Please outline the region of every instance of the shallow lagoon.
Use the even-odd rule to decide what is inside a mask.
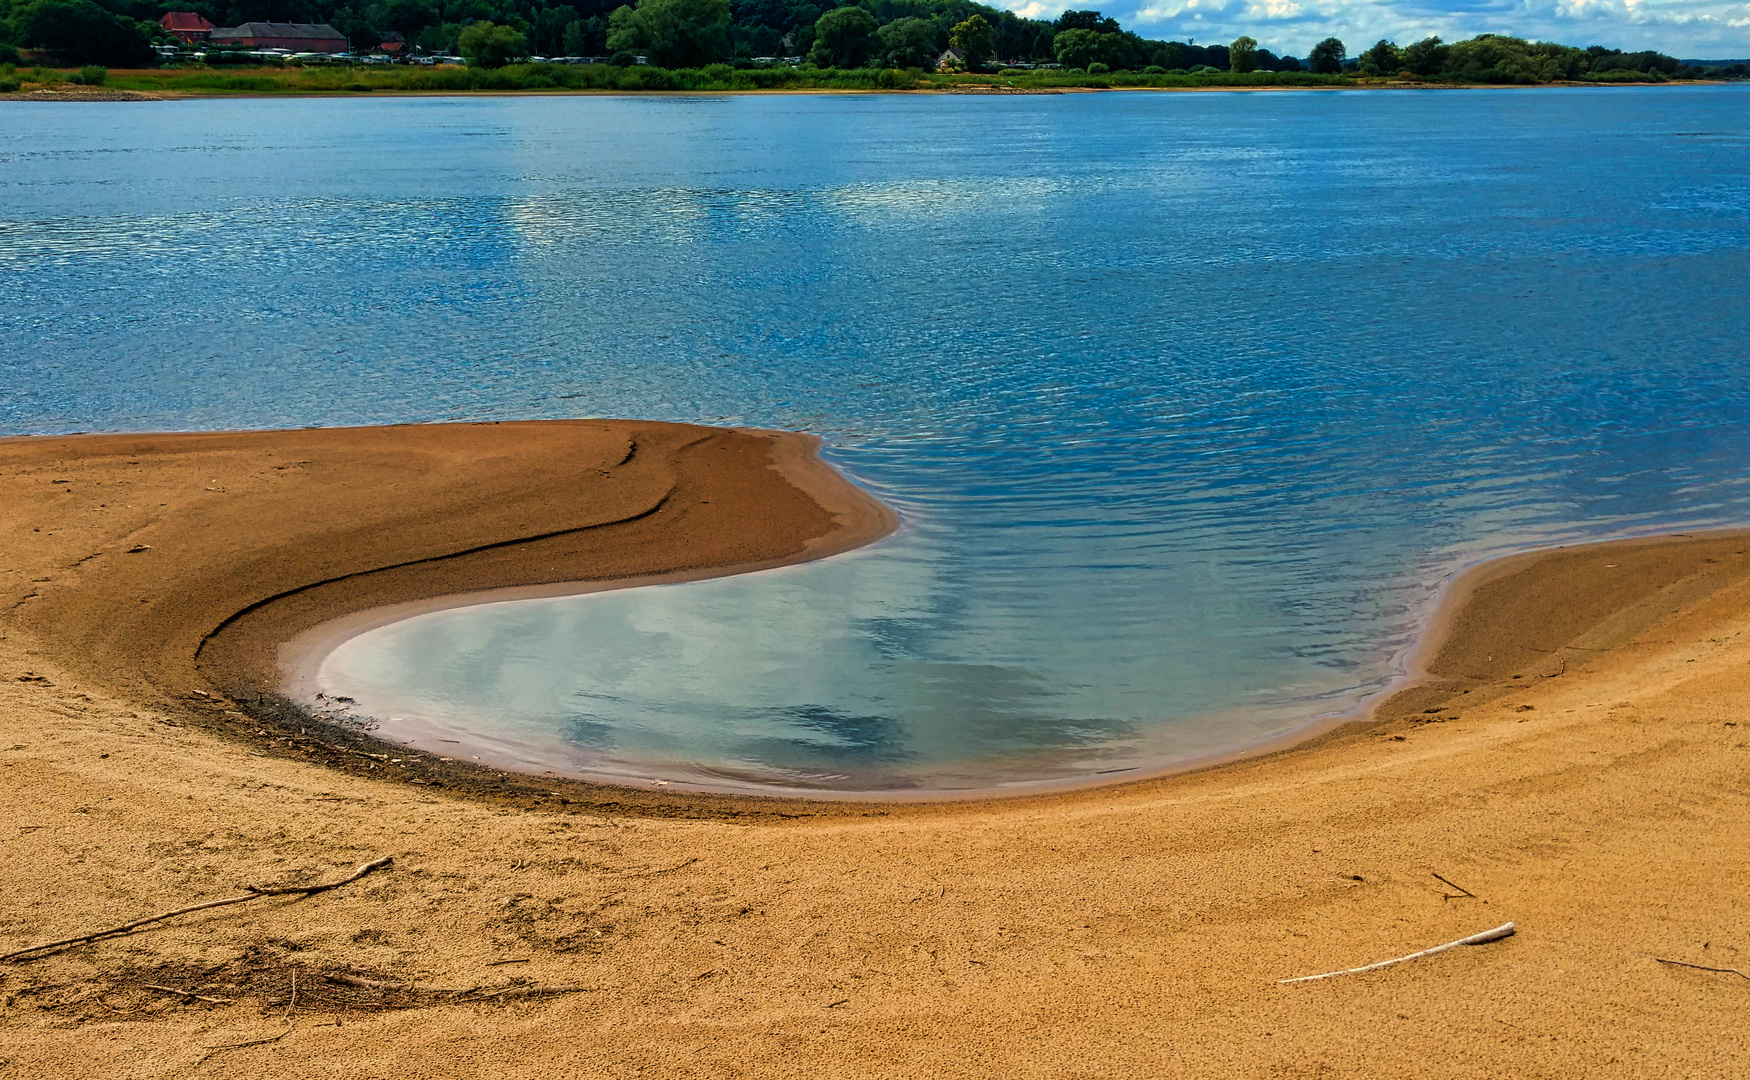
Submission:
[[[1389,680],[1443,576],[1465,561],[1527,545],[1748,520],[1750,87],[1599,90],[1074,95],[999,99],[879,96],[192,101],[149,105],[9,105],[0,132],[0,431],[27,432],[617,415],[811,429],[828,439],[828,456],[901,511],[906,527],[876,547],[823,563],[726,580],[435,613],[355,639],[327,661],[328,686],[419,738],[465,738],[529,767],[703,783],[850,789],[947,788],[1121,774],[1252,745],[1346,708]]]

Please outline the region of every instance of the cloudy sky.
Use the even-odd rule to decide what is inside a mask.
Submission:
[[[1103,4],[1091,1],[1074,7],[1096,7],[1145,37],[1182,40],[1195,37],[1199,44],[1224,43],[1246,33],[1274,52],[1304,57],[1314,43],[1331,34],[1341,38],[1354,56],[1382,37],[1404,44],[1436,33],[1449,41],[1492,32],[1583,46],[1598,44],[1629,50],[1652,48],[1681,57],[1710,59],[1750,57],[1750,0],[1394,0],[1111,0]],[[1054,19],[1067,5],[1049,0],[1006,0],[1005,6],[1029,17]]]

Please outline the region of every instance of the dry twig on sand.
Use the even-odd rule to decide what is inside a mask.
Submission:
[[[1664,958],[1652,957],[1655,961],[1664,964],[1717,973],[1730,973],[1750,981],[1750,975],[1739,969],[1704,965]]]
[[[442,996],[463,1000],[486,1000],[515,997],[549,996],[576,993],[598,992],[606,988],[568,984],[546,985],[527,983],[516,983],[492,989],[477,986],[469,988],[447,988],[424,985],[416,983],[374,979],[345,973],[333,973],[324,977],[330,982],[359,989],[370,989]]]
[[[143,989],[162,992],[180,996],[190,1000],[195,1000],[217,1004],[229,1004],[234,1003],[234,999],[214,997],[203,995],[190,991],[167,986],[152,984],[144,984]]]
[[[1440,874],[1431,871],[1432,875],[1447,886],[1458,890],[1462,897],[1466,898],[1477,898],[1475,894]],[[1452,899],[1461,897],[1443,894],[1443,899]]]
[[[193,1066],[198,1066],[217,1054],[227,1050],[247,1048],[267,1045],[276,1043],[292,1031],[295,1026],[295,1021],[278,1034],[270,1037],[238,1043],[213,1045],[205,1046],[207,1053],[195,1062]]]
[[[1370,971],[1436,954],[1465,945],[1476,945],[1499,940],[1512,935],[1516,932],[1513,923],[1509,922],[1502,926],[1411,954],[1359,967],[1313,975],[1276,980],[1278,984],[1305,982]]]
[[[383,856],[361,865],[345,878],[333,882],[302,886],[244,886],[248,891],[243,895],[205,902],[165,912],[109,928],[33,946],[0,956],[0,962],[12,962],[31,955],[71,945],[94,941],[127,933],[137,928],[186,914],[211,908],[242,903],[266,897],[289,895],[307,896],[335,889],[358,880],[375,870],[390,866],[393,861],[393,856]]]

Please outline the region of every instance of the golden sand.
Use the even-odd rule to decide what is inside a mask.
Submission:
[[[278,642],[383,605],[490,588],[560,589],[578,581],[699,576],[840,551],[891,529],[892,517],[815,461],[805,438],[635,422],[0,440],[0,952],[263,884],[327,879],[384,853],[395,866],[310,900],[262,899],[0,967],[0,1075],[43,1077],[1111,1076],[1740,1076],[1750,1069],[1750,979],[1659,960],[1749,971],[1750,737],[1750,534],[1718,533],[1558,549],[1487,564],[1456,585],[1424,648],[1418,679],[1363,718],[1295,749],[1184,775],[1052,796],[911,806],[688,797],[485,774],[435,760],[378,758],[343,734],[286,730],[252,695],[273,684]],[[1285,987],[1275,980],[1395,957],[1512,920],[1517,936],[1362,975]],[[557,997],[452,998],[336,984],[340,972],[455,989],[531,982],[589,988]]]

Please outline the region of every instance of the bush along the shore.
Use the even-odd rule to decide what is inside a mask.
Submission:
[[[421,93],[600,91],[604,92],[721,92],[775,90],[846,90],[986,92],[1049,91],[1061,89],[1192,88],[1330,88],[1393,85],[1466,84],[1466,80],[1424,78],[1409,72],[1387,76],[1334,73],[1255,71],[1241,74],[1205,66],[1195,70],[1168,70],[1152,65],[1142,70],[1104,70],[1097,61],[1087,69],[1007,70],[976,74],[943,74],[916,68],[749,66],[720,63],[697,68],[664,68],[647,65],[518,63],[497,67],[337,67],[185,68],[106,73],[107,85],[120,89],[198,93],[287,94],[377,91]],[[1666,81],[1670,75],[1612,71],[1586,74],[1575,80],[1601,83]],[[88,82],[79,74],[45,73],[37,82]]]

